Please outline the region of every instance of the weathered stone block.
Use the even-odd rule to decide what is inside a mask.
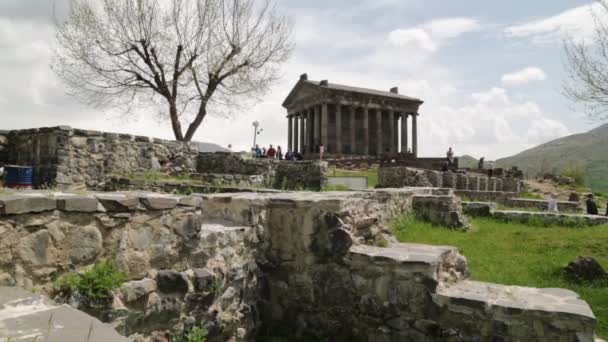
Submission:
[[[120,212],[133,211],[137,209],[139,204],[139,199],[135,197],[129,197],[124,195],[116,194],[96,194],[95,196],[99,201],[107,212]]]
[[[95,212],[99,210],[99,202],[96,197],[90,196],[62,196],[57,198],[57,209],[66,211],[81,212]]]
[[[462,204],[464,213],[471,216],[476,217],[488,217],[492,216],[497,207],[496,203],[488,202],[463,202]]]
[[[156,291],[157,287],[156,282],[152,279],[147,278],[137,281],[131,281],[126,283],[122,285],[121,290],[124,299],[127,303],[136,301],[153,292]]]
[[[468,189],[472,191],[479,191],[480,189],[480,181],[479,176],[473,175],[469,175],[468,178]]]
[[[94,226],[87,226],[85,227],[78,227],[72,230],[66,239],[66,243],[67,249],[71,262],[76,265],[85,264],[94,260],[95,260],[102,250],[102,236],[100,231]]]
[[[7,215],[10,215],[55,210],[57,206],[56,200],[54,198],[31,195],[2,195],[0,198],[0,213]]]
[[[480,176],[482,177],[479,177],[479,191],[488,191],[489,183],[489,178],[484,176]]]
[[[179,197],[178,205],[182,206],[195,207],[200,207],[202,203],[202,198],[197,196],[187,196],[183,197]]]
[[[195,291],[200,292],[209,291],[214,284],[218,276],[213,272],[207,269],[195,269],[193,277],[193,283]]]
[[[458,184],[458,178],[456,173],[448,172],[443,172],[443,187],[448,188],[456,189]]]
[[[157,273],[156,282],[160,291],[164,293],[184,293],[188,292],[188,282],[186,277],[182,273],[174,271],[166,270],[162,270]]]
[[[51,256],[49,250],[52,246],[51,236],[47,230],[41,230],[22,239],[18,247],[18,252],[20,259],[24,261],[26,264],[30,264],[34,266],[43,266],[49,264]]]
[[[164,196],[153,196],[149,195],[141,198],[142,204],[147,208],[151,210],[161,210],[172,209],[176,207],[178,203],[178,198],[174,197]]]
[[[457,174],[457,189],[460,190],[468,190],[469,188],[469,177],[465,174]]]

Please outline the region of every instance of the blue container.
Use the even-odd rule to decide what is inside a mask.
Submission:
[[[20,166],[6,165],[4,167],[6,175],[5,182],[6,180],[6,186],[10,188],[31,188],[33,181],[33,168],[28,166]]]

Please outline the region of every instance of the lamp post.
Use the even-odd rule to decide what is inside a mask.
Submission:
[[[258,135],[263,131],[263,129],[259,129],[260,124],[258,121],[254,121],[253,123],[254,131],[253,148],[257,147],[256,146],[257,136]]]

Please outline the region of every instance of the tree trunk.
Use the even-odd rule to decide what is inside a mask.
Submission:
[[[207,103],[203,102],[200,107],[197,116],[193,122],[190,125],[183,140],[183,141],[190,142],[192,139],[194,134],[201,124],[206,115],[206,104]]]
[[[172,122],[172,127],[175,137],[176,141],[185,141],[182,133],[181,126],[180,122],[179,121],[177,110],[175,103],[170,101],[169,105],[171,124]]]

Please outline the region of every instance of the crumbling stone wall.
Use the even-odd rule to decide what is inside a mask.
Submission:
[[[217,152],[215,153],[200,153],[198,159],[197,169],[200,174],[228,174],[241,178],[251,176],[256,176],[264,179],[265,184],[269,184],[273,189],[292,190],[321,190],[327,181],[328,164],[326,162],[314,161],[282,161],[273,159],[251,158],[249,154],[241,154],[233,153]]]
[[[143,333],[148,334],[156,330],[172,329],[188,324],[206,322],[215,337],[222,341],[234,338],[249,340],[260,324],[257,312],[249,306],[255,304],[259,291],[257,282],[259,271],[255,262],[258,239],[256,231],[250,226],[205,222],[201,198],[160,195],[124,194],[99,194],[95,196],[60,195],[52,197],[39,193],[27,195],[0,195],[0,285],[15,285],[28,289],[41,285],[50,293],[52,280],[66,273],[84,271],[99,259],[111,259],[127,271],[130,279],[115,296],[111,305],[91,308],[77,298],[62,298],[70,303],[111,323],[123,334]]]
[[[2,281],[14,281],[25,287],[48,284],[47,280],[70,269],[82,269],[100,257],[116,255],[116,260],[127,269],[132,280],[116,294],[112,313],[125,312],[129,314],[113,321],[121,328],[146,333],[151,329],[205,322],[211,333],[211,340],[253,341],[267,335],[282,335],[290,340],[323,339],[334,341],[473,341],[496,340],[521,341],[592,340],[595,319],[588,305],[571,291],[514,287],[467,281],[466,259],[454,248],[389,242],[375,247],[376,237],[391,233],[383,225],[398,214],[415,212],[416,196],[426,204],[437,196],[447,196],[444,190],[421,188],[339,193],[216,194],[193,197],[141,194],[99,194],[94,196],[0,195],[0,265]],[[425,211],[441,207],[445,199],[437,199],[439,203],[424,205]]]
[[[147,171],[151,170],[172,174],[195,172],[196,166],[197,150],[191,144],[126,134],[106,133],[97,131],[74,129],[68,126],[9,131],[8,161],[15,164],[33,166],[35,170],[34,175],[35,186],[46,185],[57,185],[61,188],[83,187],[92,188],[102,187],[107,177],[116,173],[126,173]]]
[[[388,164],[380,166],[379,173],[379,182],[380,186],[385,188],[418,187],[441,187],[450,188],[462,191],[483,191],[498,192],[502,191],[507,192],[520,193],[522,186],[522,180],[517,178],[508,178],[488,177],[484,175],[435,171],[433,170],[426,170],[400,166],[392,166]]]

